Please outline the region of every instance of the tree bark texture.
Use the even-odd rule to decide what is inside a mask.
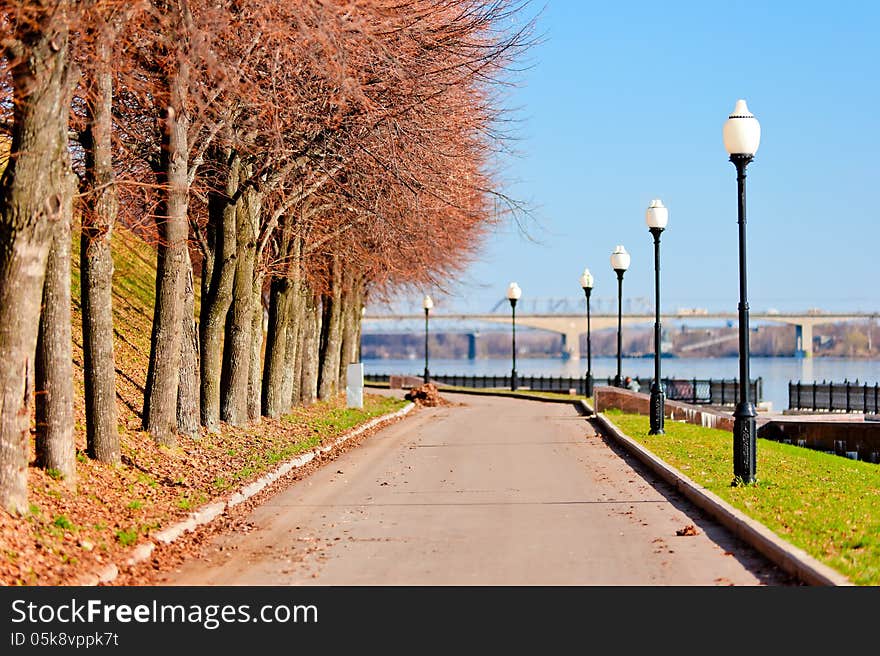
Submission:
[[[291,299],[295,293],[294,283],[289,278],[273,277],[270,284],[269,316],[266,343],[262,390],[262,415],[276,419],[289,409],[290,389],[286,398],[284,394],[285,372],[291,370],[286,359],[289,354],[288,341],[293,336],[290,312],[292,308]]]
[[[30,412],[26,402],[29,384],[28,375],[35,353],[44,280],[53,224],[62,220],[71,171],[67,148],[67,124],[74,73],[69,69],[66,18],[68,2],[60,1],[49,9],[33,11],[38,15],[36,21],[21,21],[6,45],[20,51],[11,71],[14,110],[10,159],[0,181],[0,354],[0,471],[0,506],[14,513],[27,513],[27,478]]]
[[[269,318],[264,363],[262,398],[262,411],[265,416],[277,418],[292,407],[293,379],[297,337],[297,326],[294,320],[297,297],[300,291],[299,280],[300,262],[300,238],[293,234],[292,222],[286,222],[283,228],[280,249],[281,254],[290,258],[290,264],[285,275],[273,277],[270,286]]]
[[[297,291],[290,297],[290,319],[288,327],[288,335],[284,359],[285,363],[282,386],[282,397],[287,399],[288,409],[301,403],[302,361],[301,347],[302,343],[301,335],[304,323],[304,301],[301,283],[297,283]]]
[[[84,189],[87,206],[83,212],[80,255],[82,324],[85,394],[87,451],[90,457],[109,464],[118,464],[121,458],[117,423],[115,358],[114,351],[112,287],[114,267],[111,251],[111,237],[118,209],[118,200],[112,161],[112,75],[110,71],[110,48],[103,39],[97,46],[98,71],[94,76],[94,94],[87,98],[88,123],[85,131],[86,173]]]
[[[197,327],[194,317],[194,288],[192,264],[189,254],[187,253],[185,268],[184,310],[181,329],[182,333],[179,382],[177,401],[177,424],[178,432],[191,437],[198,435],[200,422],[199,409],[199,351]]]
[[[362,362],[362,335],[364,308],[367,302],[367,291],[365,287],[361,291],[360,305],[356,315],[356,333],[355,356],[355,362]]]
[[[189,74],[188,65],[183,61],[171,82],[171,106],[167,109],[163,138],[161,177],[165,186],[158,221],[160,240],[157,261],[156,296],[143,418],[144,427],[159,445],[175,445],[176,416],[181,346],[181,329],[184,311],[185,272],[188,253],[188,145],[187,134],[188,120],[185,114],[185,102]]]
[[[332,265],[331,286],[330,292],[322,295],[322,321],[318,397],[322,400],[332,398],[339,390],[339,372],[341,351],[342,329],[342,272],[338,257],[334,257]]]
[[[253,287],[252,315],[249,374],[247,411],[249,421],[256,421],[260,419],[262,378],[261,379],[264,337],[265,313],[263,301],[264,272],[260,270],[255,273]]]
[[[213,193],[209,198],[209,222],[207,232],[208,252],[204,253],[199,329],[200,333],[200,403],[201,423],[211,433],[219,430],[221,394],[220,390],[225,323],[232,299],[232,291],[235,274],[236,252],[236,202],[240,179],[240,158],[233,152],[226,155],[229,167],[225,196]]]
[[[345,289],[342,300],[343,306],[341,318],[342,324],[342,337],[340,363],[339,384],[340,388],[345,388],[347,381],[347,365],[357,362],[358,352],[358,328],[361,315],[362,293],[362,285],[361,280],[354,278]]]
[[[251,347],[251,336],[253,320],[255,256],[258,222],[260,214],[259,192],[251,188],[245,190],[236,209],[236,257],[231,306],[227,315],[221,372],[221,419],[235,426],[245,425],[248,420],[248,394],[250,379]],[[251,166],[242,167],[244,174],[250,174]]]
[[[75,182],[71,173],[63,204],[62,217],[52,226],[52,242],[48,256],[44,284],[35,365],[35,417],[36,429],[35,446],[37,466],[58,472],[69,488],[76,489],[76,469],[73,406],[73,379],[70,275],[72,199]]]
[[[303,406],[312,405],[318,398],[319,351],[321,328],[321,309],[320,296],[309,292],[305,297],[302,323],[300,348],[299,346],[301,366],[300,401]]]
[[[349,353],[350,346],[353,342],[353,334],[349,324],[351,312],[351,308],[353,304],[353,291],[349,288],[344,288],[340,297],[340,350],[338,374],[338,388],[344,390],[346,385],[347,373],[347,366],[349,363]]]

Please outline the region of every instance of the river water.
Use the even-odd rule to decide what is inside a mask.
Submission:
[[[751,378],[763,378],[763,400],[772,402],[772,410],[778,411],[788,409],[788,382],[800,382],[827,381],[841,382],[845,379],[873,384],[880,381],[880,360],[832,358],[752,357],[750,362]],[[665,378],[738,378],[739,361],[737,357],[725,358],[663,358],[661,365],[661,376]],[[511,361],[502,359],[439,359],[429,361],[430,372],[437,374],[486,375],[502,375],[510,373]],[[517,369],[519,375],[570,376],[583,376],[586,368],[586,360],[564,360],[556,358],[518,358]],[[415,359],[364,359],[365,374],[404,374],[422,376],[425,360]],[[624,358],[622,362],[622,375],[649,379],[653,374],[653,358]],[[617,361],[615,357],[595,357],[592,361],[593,378],[598,381],[616,374]]]

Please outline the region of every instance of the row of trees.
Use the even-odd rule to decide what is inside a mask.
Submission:
[[[31,413],[34,407],[37,462],[75,484],[70,277],[71,226],[79,226],[87,455],[105,463],[119,463],[113,328],[111,240],[119,222],[156,243],[156,298],[142,420],[158,444],[174,444],[177,435],[219,430],[221,421],[240,426],[337,393],[347,364],[356,360],[362,308],[366,301],[396,289],[434,284],[462,267],[501,208],[494,156],[505,143],[502,95],[510,69],[532,37],[517,0],[1,0],[0,125],[10,151],[0,185],[0,502],[13,513],[26,510]]]

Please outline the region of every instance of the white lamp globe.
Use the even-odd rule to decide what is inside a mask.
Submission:
[[[610,259],[612,268],[616,271],[625,271],[629,268],[630,262],[630,256],[623,245],[617,245],[612,254]]]
[[[510,300],[516,300],[520,299],[522,293],[520,288],[516,282],[511,282],[508,288],[507,293],[507,298]]]
[[[649,229],[665,229],[668,222],[668,210],[659,199],[654,199],[650,204],[646,211],[646,223]]]
[[[593,285],[594,279],[588,268],[586,268],[580,278],[580,284],[583,289],[592,289]]]
[[[425,310],[429,310],[433,308],[434,305],[432,300],[430,296],[429,295],[425,295],[423,301],[423,307]]]
[[[753,156],[758,150],[761,132],[759,122],[749,110],[745,100],[738,99],[734,109],[723,126],[723,137],[725,148],[730,155],[742,155]]]

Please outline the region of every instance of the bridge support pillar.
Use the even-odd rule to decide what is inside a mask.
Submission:
[[[477,357],[477,333],[470,333],[467,335],[468,343],[468,360],[475,360]]]
[[[562,359],[580,359],[581,356],[580,351],[579,337],[581,335],[577,332],[564,332],[562,335]]]
[[[813,328],[812,324],[795,324],[795,337],[796,341],[795,348],[795,357],[800,358],[808,358],[812,357]]]

